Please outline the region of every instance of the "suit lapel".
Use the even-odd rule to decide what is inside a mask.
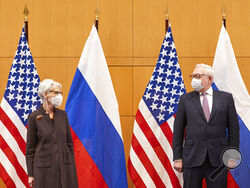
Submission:
[[[220,102],[219,97],[220,93],[216,90],[213,90],[213,98],[212,109],[211,114],[209,120],[210,122],[211,120],[215,114],[216,110],[218,109],[219,103]]]
[[[40,113],[41,112],[43,116],[44,117],[51,128],[54,129],[53,125],[49,116],[49,114],[47,114],[45,110],[42,105],[41,105],[39,109]]]
[[[194,104],[197,109],[197,110],[205,121],[207,121],[204,113],[202,108],[200,99],[199,92],[194,92],[194,94],[192,98],[192,100]]]

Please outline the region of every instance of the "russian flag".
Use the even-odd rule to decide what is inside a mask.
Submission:
[[[99,37],[94,25],[85,45],[75,74],[67,100],[65,109],[67,113],[72,130],[72,135],[74,142],[75,158],[79,184],[79,187],[118,187],[120,188],[127,187],[127,180],[125,160],[124,149],[117,99],[115,94],[110,75]]]
[[[242,162],[240,166],[235,169],[230,171],[228,178],[228,187],[232,188],[235,187],[245,188],[249,187],[250,169],[250,97],[246,88],[243,80],[240,73],[234,53],[229,36],[224,26],[222,26],[213,63],[213,67],[215,71],[215,74],[213,87],[218,89],[232,93],[238,115],[239,120],[240,136],[240,140],[239,149],[242,154]]]

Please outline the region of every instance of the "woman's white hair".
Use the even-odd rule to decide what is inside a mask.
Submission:
[[[203,68],[205,70],[205,74],[207,74],[209,76],[214,77],[214,73],[215,74],[213,69],[210,65],[202,64],[196,64],[195,68]]]
[[[62,87],[63,86],[59,83],[54,81],[55,80],[49,79],[45,79],[41,82],[40,83],[38,90],[38,96],[42,99],[40,100],[44,101],[44,93],[45,93],[55,88],[55,87],[59,87],[60,91]]]

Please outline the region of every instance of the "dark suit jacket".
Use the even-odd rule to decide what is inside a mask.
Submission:
[[[193,167],[202,165],[208,152],[209,159],[212,165],[216,167],[221,163],[221,156],[224,150],[228,147],[234,147],[238,148],[239,144],[239,125],[232,95],[226,92],[213,90],[213,98],[212,109],[209,121],[207,122],[201,105],[199,93],[195,91],[183,95],[180,99],[174,123],[173,144],[173,148],[174,160],[179,159],[183,159],[183,167]],[[185,132],[185,141],[183,145],[184,130]],[[227,129],[228,131],[228,137],[227,134]]]
[[[71,187],[73,188],[78,187],[73,147],[73,144],[68,121],[67,115],[65,111],[55,108],[54,115],[54,126],[52,122],[42,106],[40,108],[29,115],[28,122],[27,140],[26,149],[26,159],[28,174],[28,176],[33,176],[34,178],[35,187],[48,188],[53,188],[60,187],[60,183],[63,187]]]

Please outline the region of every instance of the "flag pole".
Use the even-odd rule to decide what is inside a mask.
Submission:
[[[28,17],[29,11],[26,4],[25,3],[25,7],[23,13],[25,15],[24,26],[25,33],[27,41],[28,43]]]
[[[225,7],[223,5],[222,12],[222,19],[224,27],[226,28],[226,20]]]
[[[168,0],[167,1],[167,5],[165,19],[165,32],[167,32],[169,26],[169,22],[168,9]]]
[[[167,32],[169,25],[169,20],[168,13],[165,17],[165,32]]]
[[[99,18],[99,5],[98,0],[97,0],[95,14],[96,14],[95,19],[95,26],[98,32]]]

